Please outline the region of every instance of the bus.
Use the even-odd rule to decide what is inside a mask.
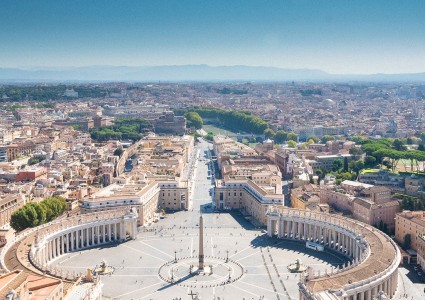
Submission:
[[[307,248],[318,251],[324,251],[324,246],[313,242],[306,242],[306,248]]]

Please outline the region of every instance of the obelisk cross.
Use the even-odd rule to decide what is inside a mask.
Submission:
[[[199,224],[199,263],[198,270],[202,271],[204,268],[204,260],[203,241],[203,218],[201,214]]]

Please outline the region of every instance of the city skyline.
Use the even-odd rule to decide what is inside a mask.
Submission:
[[[182,1],[90,1],[45,1],[41,3],[29,1],[4,1],[0,15],[0,36],[3,46],[0,50],[0,68],[73,67],[100,65],[126,66],[191,65],[230,66],[237,65],[262,66],[293,69],[318,69],[333,74],[416,73],[425,72],[425,41],[421,34],[425,24],[423,17],[425,7],[421,1],[395,2],[375,1],[371,3],[364,1],[327,1],[319,4],[308,0],[294,1]]]

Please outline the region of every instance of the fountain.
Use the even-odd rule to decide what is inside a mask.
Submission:
[[[307,270],[307,266],[302,264],[301,260],[298,257],[295,262],[287,266],[288,270],[292,273],[302,273],[306,271]]]
[[[108,266],[105,260],[102,260],[102,261],[99,266],[96,266],[94,270],[95,273],[101,275],[105,275],[113,273],[114,269],[112,266]]]

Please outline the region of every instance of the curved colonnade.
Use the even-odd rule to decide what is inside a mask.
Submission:
[[[268,235],[284,239],[291,239],[315,243],[323,246],[329,250],[341,253],[352,260],[341,269],[333,269],[322,274],[316,274],[310,271],[299,284],[301,300],[339,299],[348,300],[372,300],[383,294],[388,298],[392,298],[397,290],[398,274],[397,270],[401,257],[398,247],[389,237],[380,231],[366,224],[340,216],[289,208],[273,208],[267,214],[267,223]]]
[[[107,244],[125,241],[128,235],[132,239],[136,238],[137,232],[137,213],[134,209],[130,211],[109,211],[92,213],[74,216],[64,219],[58,219],[49,223],[33,228],[29,229],[17,236],[15,240],[2,250],[1,255],[1,261],[3,269],[7,270],[4,260],[5,254],[11,247],[17,243],[31,245],[29,250],[28,257],[31,263],[36,269],[62,279],[67,280],[73,280],[78,278],[81,274],[66,274],[59,269],[50,267],[49,263],[60,256],[71,252],[78,251]],[[19,253],[15,253],[19,258]],[[23,261],[21,265],[26,265]]]

